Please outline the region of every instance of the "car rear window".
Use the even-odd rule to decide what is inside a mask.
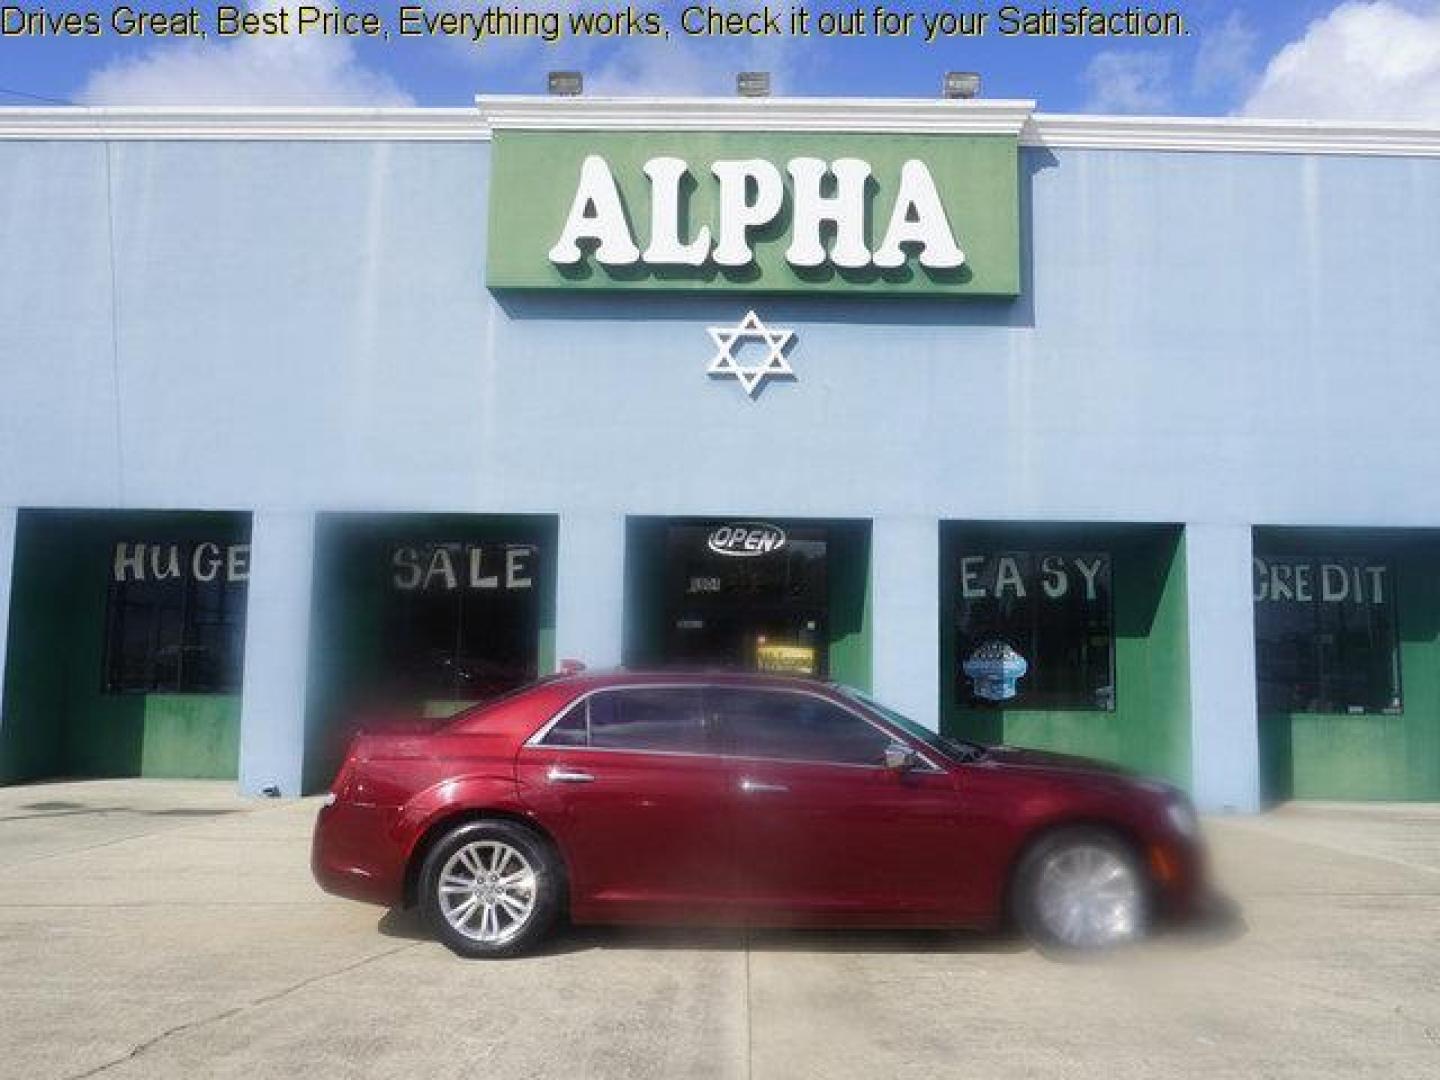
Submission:
[[[705,720],[704,697],[701,690],[688,688],[647,688],[598,693],[590,699],[590,746],[600,748],[701,753],[708,749],[708,730]]]
[[[560,746],[587,746],[589,742],[588,717],[590,699],[586,697],[573,704],[550,729],[540,741],[543,745]]]

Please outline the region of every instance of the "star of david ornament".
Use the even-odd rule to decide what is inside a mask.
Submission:
[[[716,346],[716,352],[706,372],[713,378],[735,377],[749,397],[754,400],[769,378],[795,379],[795,375],[784,354],[794,337],[794,331],[767,328],[752,309],[735,327],[708,327],[707,331]],[[755,363],[743,365],[737,361],[734,351],[737,346],[748,342],[759,342],[764,346],[765,358]]]

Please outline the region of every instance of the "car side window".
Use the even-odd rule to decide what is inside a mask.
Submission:
[[[599,692],[587,698],[588,714],[589,746],[593,748],[681,753],[710,753],[709,727],[707,723],[703,692],[698,688],[636,688]]]
[[[883,766],[885,749],[894,739],[862,718],[819,697],[799,693],[734,689],[713,690],[712,707],[723,731],[726,752],[735,757],[870,766]]]

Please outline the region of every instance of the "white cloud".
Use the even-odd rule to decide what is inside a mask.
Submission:
[[[1389,0],[1371,3],[1350,0],[1309,25],[1301,38],[1285,46],[1270,60],[1257,86],[1238,111],[1243,115],[1290,118],[1416,120],[1440,122],[1440,3],[1431,1],[1410,8]]]
[[[352,44],[342,37],[300,37],[293,35],[274,38],[244,38],[232,43],[161,44],[139,57],[119,60],[92,74],[75,98],[86,104],[123,105],[229,105],[238,106],[307,105],[411,106],[413,99],[388,75],[359,63]],[[254,10],[271,10],[286,6],[278,0],[260,0],[249,5]]]
[[[1161,113],[1172,108],[1171,76],[1172,66],[1169,56],[1154,52],[1105,50],[1095,55],[1082,74],[1082,82],[1088,87],[1088,95],[1083,111],[1095,113]]]
[[[1200,37],[1192,71],[1191,84],[1194,91],[1203,94],[1237,88],[1242,92],[1253,80],[1255,75],[1253,57],[1258,35],[1250,26],[1241,11],[1232,11],[1219,26],[1209,29]]]

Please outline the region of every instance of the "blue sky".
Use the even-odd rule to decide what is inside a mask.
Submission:
[[[681,39],[664,42],[597,40],[465,43],[443,39],[373,41],[312,38],[193,44],[163,40],[0,37],[0,104],[35,104],[21,93],[67,102],[109,104],[282,104],[467,105],[476,92],[540,92],[548,69],[573,67],[585,70],[590,91],[621,93],[730,93],[737,69],[764,68],[773,71],[778,91],[789,95],[933,96],[946,69],[978,70],[984,78],[984,96],[1036,98],[1044,111],[1215,114],[1426,120],[1440,124],[1440,0],[1193,0],[1179,5],[1191,32],[1176,39],[1026,39],[995,35],[933,44],[901,39]],[[1003,4],[973,0],[896,0],[891,10],[998,10]],[[599,0],[523,0],[530,8],[614,7]],[[377,11],[393,20],[399,0],[344,6]],[[811,11],[850,9],[843,0],[812,0]],[[87,10],[84,6],[60,0],[43,5],[46,11]],[[757,6],[750,0],[719,0],[718,6],[742,10]],[[250,0],[256,8],[278,7],[283,0]],[[682,2],[660,4],[677,21]]]

